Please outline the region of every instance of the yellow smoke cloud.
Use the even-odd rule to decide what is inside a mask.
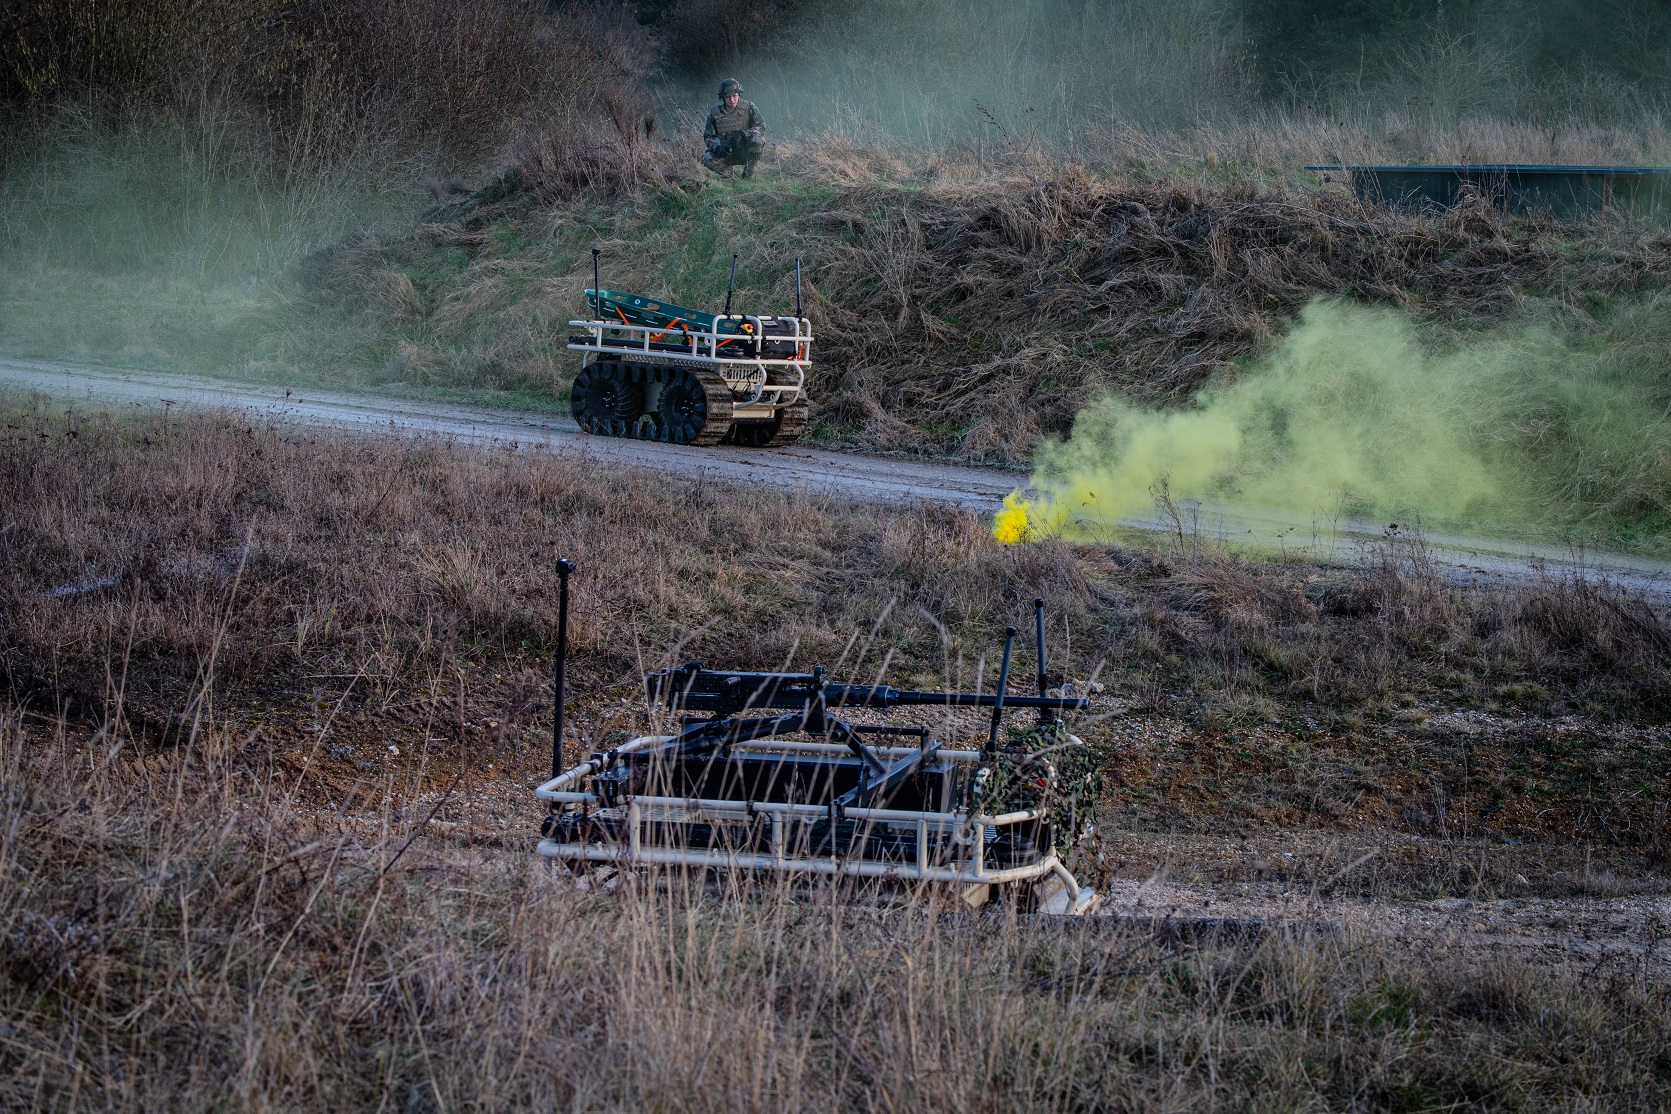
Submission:
[[[1039,531],[1030,521],[1030,515],[1035,505],[1018,490],[1005,497],[1002,508],[996,513],[993,529],[995,538],[1006,546],[1037,539]]]
[[[1497,339],[1438,354],[1424,351],[1410,323],[1395,312],[1319,302],[1307,308],[1283,343],[1232,383],[1203,390],[1188,411],[1159,412],[1106,397],[1079,414],[1070,440],[1043,445],[1037,458],[1030,500],[1013,493],[994,525],[998,539],[1013,542],[1060,530],[1066,523],[1110,524],[1150,506],[1161,484],[1175,497],[1220,499],[1255,506],[1331,515],[1344,510],[1420,514],[1438,520],[1486,517],[1526,502],[1526,489],[1488,427],[1505,408],[1494,393],[1510,385],[1517,360],[1548,360],[1548,338]]]

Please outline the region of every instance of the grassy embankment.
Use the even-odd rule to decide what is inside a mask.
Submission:
[[[1319,297],[1393,305],[1420,323],[1420,343],[1435,351],[1490,352],[1460,413],[1445,415],[1448,451],[1487,455],[1523,489],[1497,517],[1498,527],[1663,552],[1671,462],[1663,413],[1671,391],[1663,344],[1671,309],[1658,292],[1671,272],[1671,252],[1656,229],[1606,223],[1567,229],[1470,209],[1426,219],[1361,206],[1340,192],[1267,191],[1247,185],[1153,183],[1128,171],[1096,173],[1043,160],[1002,170],[939,159],[918,179],[902,164],[835,143],[804,149],[798,169],[767,183],[662,183],[604,204],[532,169],[509,198],[473,199],[433,210],[410,235],[349,243],[309,263],[288,363],[352,369],[363,385],[502,396],[559,410],[573,364],[560,344],[590,276],[588,248],[603,245],[608,284],[701,305],[720,300],[730,251],[741,252],[738,305],[781,311],[793,304],[792,257],[802,256],[820,348],[812,378],[815,438],[851,447],[1013,463],[1030,461],[1040,438],[1066,435],[1085,406],[1100,397],[1188,411],[1204,387],[1232,384],[1278,349],[1296,314]],[[1327,408],[1336,392],[1321,384],[1306,404]]]
[[[660,661],[840,663],[840,673],[920,684],[971,680],[1000,627],[1045,594],[1063,669],[1110,686],[1082,731],[1107,759],[1106,837],[1079,867],[1089,878],[1164,870],[1249,878],[1248,844],[1279,837],[1299,853],[1278,871],[1291,883],[1367,895],[1625,893],[1658,886],[1668,844],[1665,718],[1671,654],[1663,619],[1624,597],[1559,581],[1502,593],[1447,586],[1408,547],[1357,573],[1250,564],[1192,546],[1154,553],[1056,543],[1002,549],[974,516],[938,508],[877,510],[806,496],[610,472],[560,459],[247,428],[212,416],[139,420],[11,409],[0,445],[0,678],[0,872],[0,1084],[10,1104],[88,1107],[574,1105],[722,1109],[883,1102],[898,1108],[1363,1106],[1406,1111],[1453,1103],[1654,1109],[1670,1088],[1664,988],[1625,967],[1554,968],[1304,929],[1191,940],[1117,924],[1057,925],[957,916],[931,899],[890,911],[756,888],[711,895],[681,879],[594,895],[552,885],[525,857],[537,817],[527,791],[544,764],[552,556],[576,557],[574,750],[643,728],[636,675]],[[1316,850],[1357,836],[1382,852],[1346,868]]]
[[[198,717],[261,732],[280,757],[307,750],[327,722],[357,742],[383,740],[414,756],[441,733],[480,742],[503,763],[538,764],[553,559],[561,550],[585,568],[576,605],[578,691],[595,694],[581,721],[598,741],[643,728],[636,678],[669,658],[730,664],[799,662],[921,687],[976,682],[1001,630],[1040,593],[1050,602],[1059,669],[1109,686],[1086,735],[1108,750],[1111,796],[1127,825],[1229,832],[1249,823],[1607,843],[1653,857],[1666,839],[1662,736],[1649,729],[1671,714],[1671,644],[1662,615],[1620,593],[1554,577],[1532,588],[1493,590],[1455,586],[1424,562],[1418,543],[1393,543],[1359,571],[1242,561],[1189,542],[1159,553],[1057,543],[1000,547],[976,515],[944,508],[880,509],[798,494],[739,491],[711,483],[602,472],[584,462],[258,430],[201,417],[118,426],[101,417],[40,411],[7,421],[3,460],[6,503],[4,673],[12,698],[92,730],[112,717],[117,692],[123,730],[156,746],[178,741]]]

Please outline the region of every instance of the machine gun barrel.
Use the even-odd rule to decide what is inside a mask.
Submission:
[[[825,697],[830,707],[853,706],[888,708],[904,706],[995,707],[999,701],[998,694],[904,690],[883,686],[831,684],[825,686]],[[1087,698],[1073,697],[1023,696],[1004,694],[1002,707],[1065,710],[1084,710],[1091,704]]]
[[[725,716],[765,709],[796,710],[810,707],[821,695],[823,704],[831,709],[860,707],[886,709],[908,706],[993,708],[998,702],[998,694],[909,690],[880,685],[825,683],[819,674],[708,670],[695,663],[680,668],[659,671],[645,676],[646,689],[651,701],[689,712],[707,712]],[[1011,693],[1003,697],[1003,707],[1042,709],[1058,711],[1083,710],[1089,707],[1088,698],[1059,696],[1023,696]]]

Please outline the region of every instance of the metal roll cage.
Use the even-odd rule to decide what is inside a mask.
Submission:
[[[764,402],[777,408],[805,399],[805,379],[813,338],[810,320],[782,315],[771,320],[794,323],[794,333],[765,336],[762,318],[756,315],[717,315],[710,330],[693,329],[681,322],[663,327],[593,319],[568,321],[569,327],[586,331],[569,337],[569,350],[639,362],[677,361],[711,367],[720,374],[738,397],[737,405],[748,406]],[[791,357],[766,357],[759,352],[767,344],[792,344],[795,354]],[[723,320],[750,327],[752,333],[721,333],[718,327]],[[793,383],[771,383],[773,370],[793,372]],[[756,353],[738,356],[724,350],[730,346],[753,347]]]
[[[957,884],[973,887],[1053,881],[1058,913],[1081,914],[1094,910],[1098,895],[1082,888],[1054,851],[1022,866],[1000,867],[987,862],[986,850],[1004,828],[1041,821],[1045,814],[1036,808],[989,816],[964,810],[924,811],[764,801],[635,795],[624,804],[610,805],[601,797],[580,787],[624,756],[668,744],[675,736],[645,736],[596,755],[536,787],[535,796],[546,803],[621,823],[622,837],[603,841],[543,839],[536,848],[540,855],[557,860],[634,866],[651,864]],[[913,835],[915,854],[904,861],[880,861],[842,853],[832,844],[827,851],[814,848],[810,827],[833,819],[859,822],[863,837],[886,832]],[[710,845],[686,847],[652,844],[644,839],[645,826],[652,823],[707,824],[746,831],[763,818],[770,824],[768,848],[764,853]],[[847,753],[842,744],[771,739],[737,742],[732,749],[792,753]],[[980,751],[933,749],[935,757],[970,765],[981,760]],[[874,747],[877,756],[894,758],[922,754],[928,748]],[[946,841],[930,840],[931,833],[948,833]]]

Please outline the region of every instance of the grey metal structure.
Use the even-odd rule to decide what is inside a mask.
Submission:
[[[1061,750],[1085,746],[1056,723],[1058,713],[1087,707],[1087,699],[1046,691],[1043,600],[1035,601],[1040,693],[1032,697],[1007,692],[1015,628],[1008,629],[995,693],[931,692],[828,682],[820,668],[806,674],[706,669],[695,663],[645,676],[649,703],[686,715],[677,733],[641,736],[563,769],[561,735],[554,736],[552,776],[534,791],[549,807],[537,853],[580,870],[597,863],[631,868],[651,865],[864,878],[951,885],[969,906],[983,905],[994,891],[1009,892],[1028,909],[1075,916],[1095,911],[1099,897],[1079,883],[1061,859],[1052,802]],[[912,708],[990,708],[988,738],[980,749],[950,749],[931,739],[927,727],[853,722],[846,710]],[[1055,741],[1027,753],[1001,742],[1000,725],[1007,708],[1035,708]],[[559,647],[566,647],[568,576],[574,566],[560,561]],[[554,720],[560,733],[565,695],[559,656]],[[915,739],[913,747],[880,745],[887,737]]]
[[[1353,192],[1361,199],[1402,208],[1453,208],[1468,194],[1478,195],[1503,211],[1519,214],[1541,212],[1566,221],[1597,213],[1624,213],[1647,218],[1662,217],[1671,211],[1671,167],[1627,166],[1574,166],[1519,164],[1458,164],[1454,165],[1313,165],[1304,169],[1322,173],[1334,172],[1348,175]]]

